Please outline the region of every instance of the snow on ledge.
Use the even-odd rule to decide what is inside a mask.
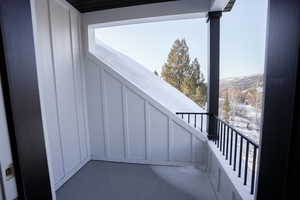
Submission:
[[[236,173],[225,159],[225,158],[217,147],[213,141],[208,141],[208,144],[209,148],[211,151],[215,156],[220,165],[231,182],[242,199],[243,200],[254,200],[254,195],[251,195],[250,192],[250,185],[245,186],[244,184],[243,186],[243,179],[238,177]]]
[[[129,81],[145,92],[146,94],[150,96],[170,111],[174,113],[177,112],[205,112],[204,110],[178,90],[164,81],[162,80],[149,70],[129,57],[118,51],[113,49],[105,44],[98,40],[97,40],[93,54],[105,64],[120,74]]]

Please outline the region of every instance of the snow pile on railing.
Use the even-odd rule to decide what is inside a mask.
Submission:
[[[162,105],[173,113],[182,111],[189,112],[204,112],[204,110],[178,90],[166,82],[162,80],[149,70],[129,57],[118,51],[113,49],[105,44],[98,40],[96,42],[94,55],[104,63],[110,67],[121,75],[126,79],[135,85]]]

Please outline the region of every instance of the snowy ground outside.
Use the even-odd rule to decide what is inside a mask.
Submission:
[[[235,115],[231,117],[229,123],[239,131],[246,136],[254,141],[258,144],[259,144],[260,134],[260,128],[261,112],[256,110],[255,108],[249,105],[237,105],[245,110],[245,114],[241,114]]]

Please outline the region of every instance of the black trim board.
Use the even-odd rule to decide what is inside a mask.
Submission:
[[[265,90],[263,116],[263,124],[262,128],[259,173],[256,198],[258,200],[294,199],[298,197],[288,198],[291,193],[291,189],[296,186],[290,182],[292,173],[290,170],[294,169],[295,162],[294,155],[297,148],[293,147],[293,138],[299,138],[299,114],[295,114],[299,108],[299,92],[296,87],[300,82],[298,74],[299,70],[300,29],[300,0],[269,0],[267,33],[265,75]],[[299,190],[296,188],[294,194]]]
[[[177,1],[175,0],[125,0],[127,1],[121,0],[67,0],[68,2],[81,12],[89,12],[93,11],[110,9],[117,8],[133,6],[146,4],[157,3],[165,2],[170,1]]]
[[[43,132],[42,118],[41,114],[35,56],[32,24],[30,0],[1,0],[0,9],[0,21],[4,53],[5,58],[1,57],[1,73],[3,85],[3,92],[4,97],[11,142],[16,171],[19,197],[21,199],[36,200],[41,199],[45,200],[52,199],[45,144]]]
[[[219,85],[220,63],[220,21],[222,14],[221,10],[216,12],[208,12],[208,31],[209,29],[208,38],[208,75],[208,104],[207,108],[209,115],[209,119],[207,123],[208,131],[208,139],[213,140],[217,139],[217,121],[215,120],[215,116],[218,116],[219,104]]]
[[[290,140],[289,156],[288,161],[288,172],[286,184],[286,189],[285,193],[286,195],[286,199],[294,199],[295,196],[299,195],[298,189],[299,190],[298,184],[294,184],[299,181],[300,157],[300,145],[298,144],[300,140],[300,69],[300,63],[299,61],[298,67],[297,80],[297,84],[295,101],[295,105],[293,115],[293,125],[292,132]],[[299,50],[299,54],[298,58],[300,58],[300,48]]]

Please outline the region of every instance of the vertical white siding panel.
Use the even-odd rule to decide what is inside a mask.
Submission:
[[[191,149],[190,154],[190,158],[191,160],[189,161],[194,162],[194,139],[193,141],[194,138],[192,134],[190,134],[190,147]]]
[[[209,155],[210,157],[209,162],[210,160],[209,164],[209,168],[208,166],[209,172],[209,176],[212,184],[215,189],[218,189],[219,188],[218,184],[219,186],[219,169],[218,167],[216,158],[213,156],[213,152],[211,151],[209,151]]]
[[[191,162],[192,158],[191,157],[192,153],[191,150],[192,142],[191,138],[191,134],[184,129],[184,128],[180,126],[176,123],[174,123],[174,153],[173,158],[175,161],[186,162]]]
[[[127,90],[125,86],[123,84],[122,86],[122,105],[123,111],[122,109],[123,119],[123,126],[124,142],[123,140],[124,146],[124,157],[125,159],[128,158],[129,152],[129,146],[128,129],[128,118],[127,101]]]
[[[78,44],[76,42],[76,37],[78,33],[76,32],[75,34],[74,29],[76,29],[73,24],[76,24],[76,16],[74,20],[74,14],[69,9],[69,20],[70,38],[71,44],[70,42],[71,47],[72,63],[73,81],[72,86],[73,84],[74,92],[75,111],[76,117],[76,122],[77,138],[78,136],[80,158],[79,162],[83,159],[83,155],[82,150],[83,143],[82,138],[80,133],[82,129],[80,119],[81,118],[80,111],[80,101],[78,97],[79,96],[78,85],[78,76],[77,72],[78,66],[78,56],[79,52],[77,46],[78,48]]]
[[[193,137],[193,162],[198,163],[200,163],[201,154],[200,147],[201,149],[201,144],[199,140],[195,137]]]
[[[145,137],[146,135],[145,146],[146,156],[146,160],[151,160],[151,154],[150,137],[150,131],[149,127],[150,123],[150,115],[149,106],[148,102],[144,100],[145,106],[144,110],[145,114]]]
[[[151,160],[158,161],[168,161],[168,150],[169,152],[168,145],[168,120],[166,116],[156,108],[152,106],[149,106],[149,132],[150,136],[151,156]]]
[[[89,98],[87,98],[88,110],[88,119],[90,135],[91,149],[91,153],[93,158],[101,158],[105,157],[105,145],[104,126],[103,109],[102,105],[103,99],[102,91],[102,87],[100,67],[96,66],[92,62],[87,62],[86,75],[86,81],[87,79],[86,86],[87,89],[86,94]]]
[[[81,41],[79,36],[79,19],[78,14],[71,11],[70,14],[71,18],[71,28],[72,46],[73,60],[74,78],[75,78],[74,82],[76,94],[77,111],[78,121],[78,130],[80,142],[81,156],[81,160],[82,160],[86,159],[88,155],[87,142],[87,138],[85,126],[84,109],[84,103],[82,97],[84,95],[82,89],[82,85],[83,83],[81,77],[81,64],[80,59],[81,55],[80,52],[79,45]]]
[[[120,82],[104,71],[104,80],[105,84],[104,88],[105,88],[104,94],[106,106],[107,113],[106,114],[109,134],[107,134],[108,140],[110,158],[115,159],[124,159],[124,143],[123,120],[123,116],[122,109],[123,111],[122,92],[122,86]]]
[[[100,89],[102,100],[102,112],[103,122],[104,140],[105,158],[109,158],[110,157],[110,153],[109,148],[110,148],[109,143],[109,130],[108,125],[107,102],[107,98],[105,97],[106,93],[106,84],[104,78],[104,73],[105,73],[103,68],[101,65],[100,70],[100,78],[101,86],[100,84],[101,91]]]
[[[169,147],[168,156],[168,160],[171,161],[172,161],[173,157],[174,146],[173,146],[174,144],[173,139],[174,131],[173,127],[173,123],[172,119],[168,118],[168,123],[169,121],[168,128],[169,128],[168,137],[169,141],[168,139],[168,149]]]
[[[70,28],[69,9],[64,5],[57,1],[50,1],[51,22],[53,42],[54,65],[57,90],[57,96],[60,125],[60,131],[62,139],[65,170],[72,171],[80,162],[80,150],[77,125],[76,112],[75,96],[73,75],[72,64],[72,56],[70,32]]]
[[[62,179],[65,175],[61,140],[59,127],[57,102],[56,95],[56,86],[54,73],[53,68],[52,39],[51,29],[50,24],[49,2],[46,0],[36,0],[31,3],[34,3],[36,29],[35,40],[36,51],[37,67],[39,86],[41,107],[43,116],[43,121],[45,129],[45,132],[48,136],[49,141],[49,146],[51,157],[51,166],[53,171],[54,179],[55,183]]]
[[[80,68],[79,73],[81,81],[81,89],[82,97],[81,95],[83,109],[84,121],[85,135],[86,139],[87,153],[87,158],[88,160],[91,155],[91,147],[90,142],[91,144],[88,122],[87,102],[87,97],[86,78],[86,70],[84,70],[88,67],[85,64],[85,57],[83,51],[83,46],[82,25],[81,15],[78,15],[78,29],[79,39],[78,43],[80,56],[79,55]]]
[[[146,126],[145,117],[145,109],[144,100],[139,96],[135,93],[129,89],[127,89],[127,110],[128,132],[129,156],[129,158],[134,159],[144,160],[146,156],[146,137],[145,124]]]

